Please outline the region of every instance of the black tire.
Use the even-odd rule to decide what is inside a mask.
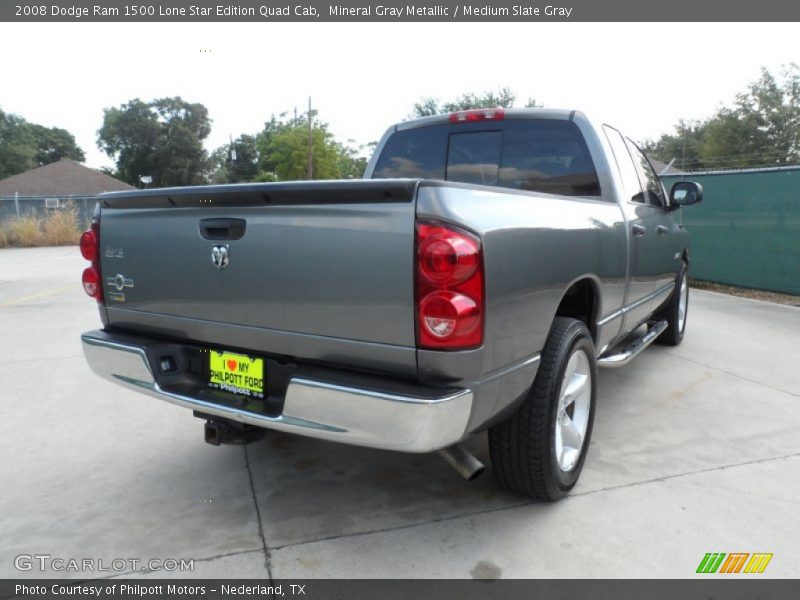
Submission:
[[[489,431],[489,443],[492,466],[497,480],[501,486],[513,492],[541,501],[553,501],[564,497],[575,485],[582,469],[589,445],[596,404],[596,365],[594,345],[590,333],[583,322],[571,318],[556,317],[550,331],[533,386],[518,411],[505,421],[495,425]],[[584,389],[589,396],[588,420],[577,460],[567,471],[562,468],[556,455],[556,428],[559,421],[561,384],[570,358],[581,349],[587,360],[590,381]]]
[[[655,343],[668,346],[676,346],[680,344],[684,336],[688,314],[689,287],[688,286],[688,270],[686,262],[682,262],[681,267],[676,275],[675,287],[669,300],[655,315],[655,320],[666,320],[668,324],[667,329],[656,338]],[[682,286],[685,281],[686,285],[685,291],[686,297],[686,302],[684,316],[682,323],[680,317],[680,299]]]

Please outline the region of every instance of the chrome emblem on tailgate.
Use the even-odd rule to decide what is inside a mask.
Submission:
[[[212,249],[211,255],[212,259],[212,263],[219,269],[223,269],[228,265],[229,261],[229,254],[227,245],[215,245]]]
[[[114,276],[110,276],[106,278],[106,285],[110,288],[115,288],[113,289],[108,289],[107,298],[117,302],[126,302],[126,297],[124,291],[125,288],[134,288],[134,279],[126,277],[122,274],[119,273]]]
[[[126,287],[130,288],[134,288],[134,282],[132,278],[128,278],[123,275],[118,273],[116,276],[111,277],[107,277],[106,281],[107,285],[115,287],[117,291],[123,291]]]

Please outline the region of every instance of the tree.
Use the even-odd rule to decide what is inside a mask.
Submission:
[[[242,134],[230,143],[217,148],[211,155],[209,162],[209,179],[215,183],[264,182],[306,179],[308,162],[308,114],[290,116],[285,112],[276,116],[272,115],[261,131],[254,135]],[[361,178],[366,167],[367,159],[364,155],[376,144],[357,146],[353,140],[339,142],[329,130],[327,124],[319,120],[316,111],[311,112],[312,123],[311,132],[313,160],[313,179],[336,179]]]
[[[707,124],[699,121],[690,121],[680,120],[674,128],[675,134],[664,134],[658,141],[646,141],[641,145],[647,156],[652,156],[665,163],[675,160],[674,167],[681,170],[689,170],[701,168],[700,154],[704,140]]]
[[[79,162],[83,162],[85,158],[84,152],[76,144],[74,136],[66,130],[59,128],[47,128],[40,125],[32,125],[32,133],[36,146],[36,151],[34,157],[34,161],[39,165],[45,165],[66,158]]]
[[[493,108],[497,107],[508,108],[512,107],[517,97],[509,88],[503,87],[496,92],[492,91],[486,91],[480,94],[470,93],[463,94],[454,100],[446,102],[441,102],[436,98],[430,97],[422,98],[419,102],[415,103],[410,117],[415,118],[451,112],[480,108]],[[535,101],[529,100],[529,106]]]
[[[307,175],[308,155],[308,114],[302,114],[298,116],[289,117],[283,112],[278,118],[274,116],[266,123],[263,130],[256,135],[256,144],[258,151],[258,174],[255,180],[262,181],[289,180],[305,179]],[[361,177],[366,166],[367,159],[363,156],[364,147],[354,147],[351,139],[346,143],[338,142],[328,129],[328,125],[317,118],[317,113],[313,110],[311,115],[312,123],[311,131],[313,160],[313,179],[336,179]]]
[[[685,169],[741,168],[793,164],[800,163],[800,66],[793,64],[783,68],[779,77],[762,68],[761,77],[749,85],[746,91],[737,95],[732,107],[722,107],[710,118],[704,121],[680,121],[673,134],[665,134],[655,142],[645,142],[646,151],[665,163],[676,158],[676,167]]]
[[[721,109],[713,118],[705,122],[700,140],[698,162],[705,169],[724,168],[745,168],[780,163],[785,156],[782,150],[773,145],[754,117],[743,115],[736,110]]]
[[[119,107],[104,109],[103,127],[98,132],[98,147],[115,160],[117,177],[133,185],[140,185],[139,176],[148,175],[152,177],[152,187],[204,184],[207,167],[207,154],[203,147],[203,141],[210,133],[211,121],[203,104],[186,102],[179,97],[157,99],[146,103],[137,98]]]
[[[438,99],[431,97],[421,98],[419,102],[415,103],[411,114],[409,118],[416,118],[435,115],[443,112]]]
[[[278,177],[276,173],[276,163],[273,156],[272,141],[276,135],[289,129],[302,126],[301,122],[296,115],[293,119],[287,119],[287,112],[282,112],[277,119],[273,114],[269,121],[265,122],[263,129],[256,134],[255,138],[258,155],[257,172],[256,181],[277,181]],[[304,157],[303,164],[306,165]]]
[[[764,68],[758,80],[750,84],[746,92],[738,94],[732,108],[723,107],[705,123],[698,159],[704,168],[738,168],[792,164],[800,160],[800,71],[795,64],[783,70],[780,81]]]
[[[307,175],[308,153],[308,132],[305,118],[301,118],[296,125],[285,128],[271,136],[268,144],[265,149],[268,159],[274,167],[274,172],[280,180],[294,180],[305,179]],[[311,131],[313,158],[312,164],[313,172],[313,179],[335,179],[340,177],[339,165],[340,153],[339,147],[325,124],[314,124]]]
[[[232,183],[251,182],[255,180],[258,174],[258,163],[259,155],[255,135],[242,134],[230,143],[219,147],[211,155],[210,159],[211,173],[210,180],[215,183]]]
[[[56,128],[49,128],[29,122],[21,117],[0,110],[0,178],[8,177],[35,167],[55,162],[63,158],[67,158],[81,162],[85,160],[85,156],[81,148],[77,146],[74,136],[64,129]]]
[[[8,114],[0,111],[0,179],[25,171],[36,166],[33,160],[34,139],[30,131],[25,125],[24,119],[12,114]]]
[[[338,178],[347,179],[357,179],[363,177],[367,164],[368,160],[364,154],[366,153],[371,154],[378,142],[372,142],[363,146],[356,146],[354,140],[349,139],[346,144],[339,144],[337,141],[338,149]]]

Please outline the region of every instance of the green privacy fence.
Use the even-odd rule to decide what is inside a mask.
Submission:
[[[682,221],[691,234],[691,278],[745,287],[800,295],[800,166],[782,168],[684,174],[661,176],[667,192],[675,181],[689,180],[699,182],[704,188],[703,203],[682,209]]]

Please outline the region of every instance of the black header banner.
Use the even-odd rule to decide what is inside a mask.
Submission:
[[[800,3],[784,0],[698,2],[694,0],[671,0],[667,2],[650,2],[643,0],[543,0],[523,1],[499,0],[490,1],[440,0],[430,1],[396,0],[58,0],[0,0],[0,21],[15,22],[251,22],[462,22],[612,22],[659,21],[676,22],[675,38],[664,40],[663,50],[668,52],[670,43],[694,44],[700,41],[681,37],[680,22],[800,21]]]

